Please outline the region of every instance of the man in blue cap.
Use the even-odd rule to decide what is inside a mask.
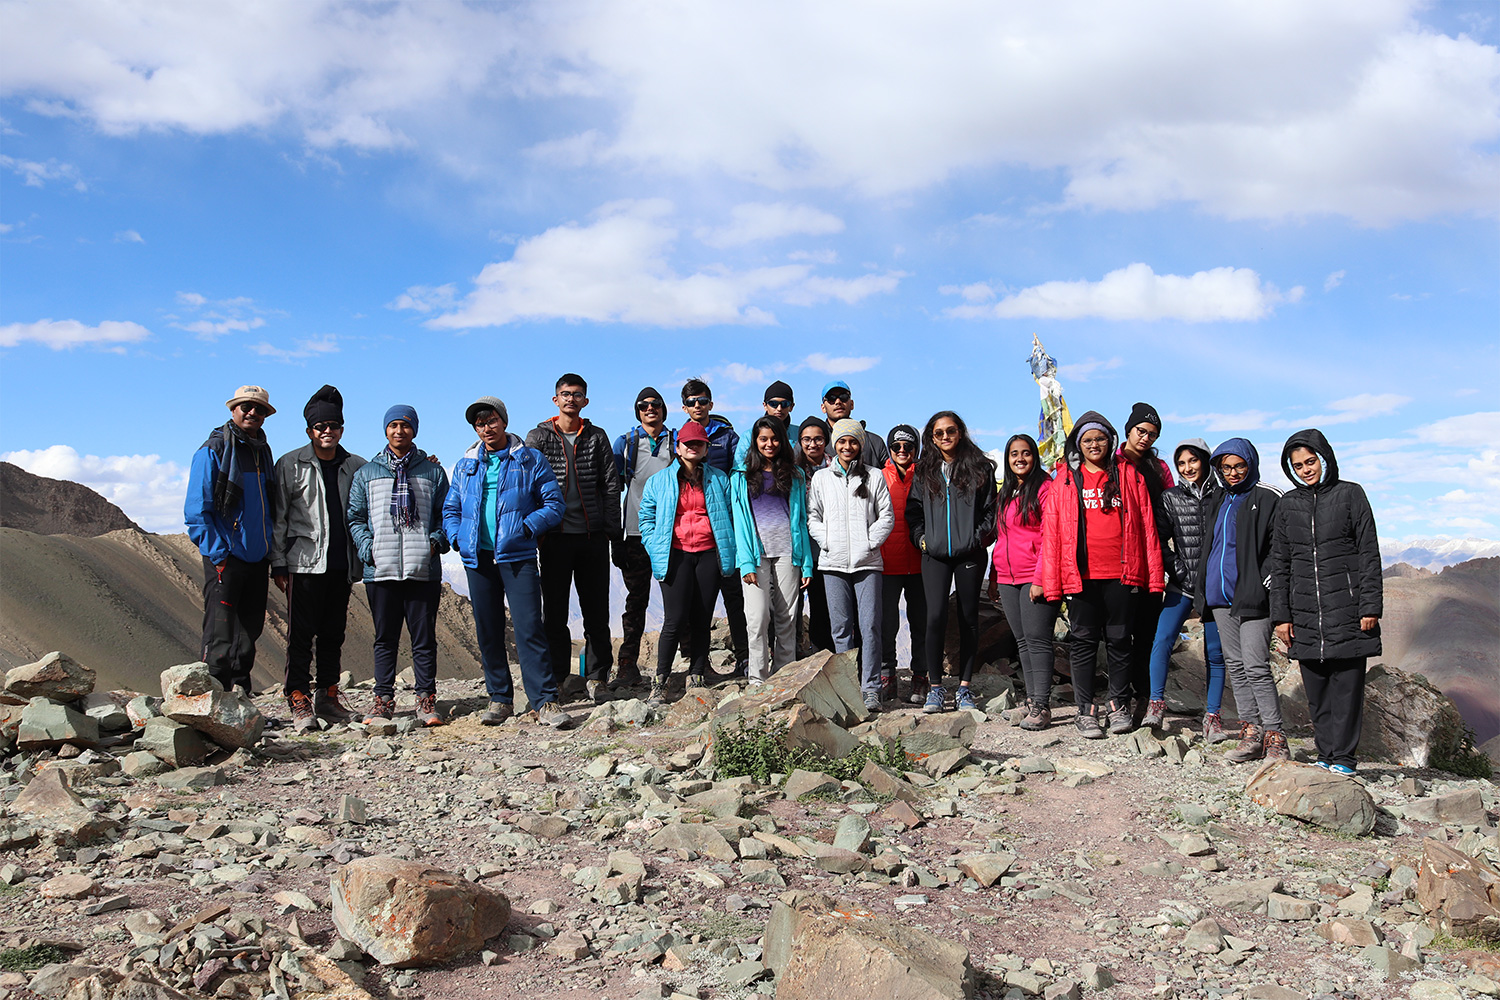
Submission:
[[[849,418],[854,408],[852,392],[847,382],[837,379],[827,383],[822,389],[821,404],[825,419],[831,428],[838,420]],[[860,460],[873,469],[882,469],[889,457],[888,450],[881,436],[877,434],[865,434],[865,450]],[[865,427],[865,422],[860,420],[861,427]]]

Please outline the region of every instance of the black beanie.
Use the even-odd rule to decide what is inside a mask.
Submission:
[[[1127,435],[1133,427],[1141,423],[1150,423],[1157,427],[1159,433],[1163,426],[1161,419],[1154,407],[1144,402],[1136,402],[1125,425],[1123,433]]]
[[[635,402],[637,406],[644,401],[648,399],[655,399],[662,402],[663,409],[665,410],[665,400],[661,393],[653,387],[648,386],[639,392]]]
[[[791,386],[786,382],[779,380],[770,384],[766,389],[763,398],[763,402],[768,403],[773,399],[782,398],[790,401],[794,400],[794,394]]]
[[[890,430],[886,439],[887,447],[891,449],[898,440],[911,442],[914,446],[920,443],[920,436],[918,431],[910,425],[904,424],[898,424]]]
[[[824,432],[826,438],[831,437],[832,432],[827,422],[816,416],[809,416],[801,422],[798,428],[798,436],[800,437],[802,432],[809,427],[814,426],[821,428]]]
[[[314,393],[304,408],[305,419],[309,429],[319,422],[330,421],[343,422],[343,403],[341,392],[331,385],[324,385]]]

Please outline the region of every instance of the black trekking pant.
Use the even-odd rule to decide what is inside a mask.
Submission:
[[[1353,768],[1356,764],[1356,754],[1361,735],[1365,694],[1366,658],[1348,658],[1299,661],[1300,670],[1308,700],[1319,761],[1328,764],[1340,764]]]
[[[926,626],[927,608],[921,573],[885,575],[883,579],[882,600],[882,674],[894,677],[897,669],[897,634],[900,622],[900,601],[904,593],[906,601],[906,617],[910,632],[910,669],[913,678],[927,677],[926,658]]]
[[[1081,711],[1092,706],[1095,698],[1095,684],[1098,647],[1101,637],[1106,643],[1109,699],[1122,705],[1129,693],[1131,589],[1117,580],[1086,580],[1081,593],[1068,597],[1068,614],[1071,631],[1070,664],[1076,704]]]
[[[663,605],[663,622],[657,649],[657,677],[664,680],[670,673],[679,645],[687,645],[690,674],[705,678],[709,668],[709,645],[713,610],[718,596],[718,586],[722,578],[717,549],[690,553],[674,548],[670,552],[667,572],[660,583]]]
[[[748,630],[744,606],[743,581],[737,572],[721,578],[719,589],[724,603],[733,651],[735,656],[735,671],[748,662],[749,656]]]
[[[226,691],[238,685],[249,694],[257,641],[263,630],[267,603],[270,565],[268,560],[250,563],[228,555],[222,572],[204,556],[204,580],[203,659],[212,677],[220,682]]]
[[[1151,592],[1146,588],[1142,588],[1131,595],[1130,622],[1129,693],[1139,699],[1148,700],[1151,692],[1150,665],[1156,633],[1164,604],[1164,594]]]
[[[290,573],[287,578],[288,632],[284,693],[289,696],[296,690],[310,695],[311,669],[316,649],[316,689],[326,689],[338,684],[341,670],[341,651],[345,638],[351,587],[346,570],[316,574]]]
[[[605,681],[614,662],[609,625],[610,541],[604,534],[576,534],[553,531],[542,536],[538,544],[544,621],[553,673],[561,694],[562,685],[572,669],[571,636],[569,625],[569,588],[576,589],[586,645],[586,680]]]
[[[920,564],[927,611],[926,620],[926,664],[930,684],[937,687],[942,683],[948,612],[948,597],[951,590],[956,597],[958,616],[958,662],[953,665],[953,672],[961,682],[968,682],[973,674],[978,646],[979,601],[986,567],[985,553],[981,552],[974,556],[957,559],[935,557],[924,553]]]
[[[833,651],[834,647],[830,617],[828,612],[826,590],[822,571],[815,569],[808,586],[800,592],[798,605],[799,635],[803,608],[805,607],[808,620],[806,635],[807,647],[804,651],[809,655],[820,650]]]
[[[611,543],[611,556],[613,563],[621,572],[626,591],[625,604],[621,619],[623,637],[620,646],[618,661],[621,672],[639,671],[639,657],[642,638],[644,633],[651,586],[653,581],[649,556],[639,537],[628,537]]]
[[[1031,583],[1018,584],[997,584],[997,591],[1003,613],[1017,642],[1018,651],[1027,697],[1045,706],[1049,705],[1055,656],[1054,627],[1059,610],[1059,602],[1033,601],[1030,595]]]
[[[437,641],[435,627],[441,596],[441,580],[407,580],[366,582],[367,597],[371,609],[374,632],[373,655],[374,693],[393,698],[400,639],[403,622],[409,635],[413,664],[415,691],[419,694],[436,694]]]

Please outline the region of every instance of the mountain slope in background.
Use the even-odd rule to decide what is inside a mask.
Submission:
[[[1444,567],[1476,559],[1500,557],[1500,542],[1468,537],[1458,539],[1440,537],[1434,538],[1383,541],[1380,546],[1383,563],[1388,566],[1403,562],[1415,567],[1436,571]]]
[[[119,508],[89,488],[77,483],[37,476],[9,462],[0,462],[0,526],[19,529],[45,535],[62,534],[92,537],[123,529],[138,529],[137,525]]]

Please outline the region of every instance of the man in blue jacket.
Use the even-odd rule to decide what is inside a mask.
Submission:
[[[241,386],[226,404],[232,417],[213,431],[193,456],[183,514],[190,539],[198,546],[204,562],[203,660],[214,678],[227,690],[237,685],[249,694],[256,642],[264,627],[274,520],[273,502],[274,461],[262,427],[265,418],[276,412],[264,387],[249,385]]]
[[[537,560],[537,536],[560,525],[566,508],[555,474],[543,453],[523,446],[520,438],[508,432],[508,410],[499,398],[485,395],[469,405],[464,416],[480,438],[455,465],[443,510],[443,529],[465,566],[489,703],[480,721],[485,725],[501,724],[513,715],[513,688],[505,643],[505,601],[509,601],[525,693],[540,722],[560,729],[571,720],[558,706],[558,691],[543,623],[541,589]]]
[[[705,464],[728,475],[733,470],[740,442],[740,437],[726,418],[713,414],[713,399],[709,386],[701,379],[689,378],[681,389],[682,406],[689,419],[702,426],[708,438],[709,446]],[[735,668],[731,676],[746,677],[749,661],[748,631],[745,617],[742,583],[737,573],[732,572],[721,581],[720,595],[723,600],[735,657]]]

